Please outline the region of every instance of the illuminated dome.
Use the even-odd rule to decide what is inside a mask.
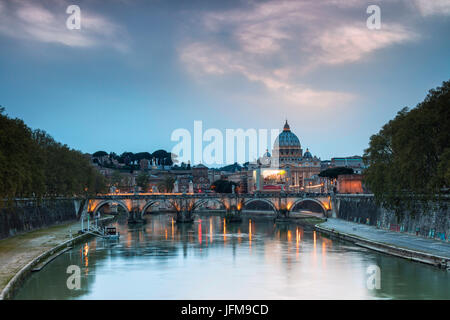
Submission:
[[[283,129],[283,130],[278,136],[275,140],[273,148],[273,157],[277,159],[279,164],[296,163],[301,160],[302,155],[302,151],[300,142],[298,138],[290,129],[287,119]]]
[[[283,131],[278,136],[275,141],[275,146],[282,147],[296,147],[300,148],[301,147],[300,142],[297,136],[292,132],[291,131],[286,119],[286,121]]]

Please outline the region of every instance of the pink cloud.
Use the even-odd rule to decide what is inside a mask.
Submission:
[[[341,1],[337,0],[319,1],[277,1],[262,2],[252,2],[245,8],[220,12],[211,12],[203,14],[198,18],[199,24],[193,28],[205,28],[208,33],[205,41],[187,41],[180,48],[180,59],[195,77],[206,76],[241,75],[251,82],[260,83],[271,94],[298,105],[312,104],[324,106],[336,103],[345,103],[355,98],[353,94],[331,90],[318,90],[304,84],[301,77],[324,65],[335,65],[353,63],[368,57],[377,50],[415,40],[418,35],[401,24],[383,24],[382,30],[368,30],[364,17],[357,20],[336,15],[336,9],[359,7],[365,12],[365,8],[361,1]],[[226,43],[223,38],[224,33],[230,35]]]
[[[389,24],[383,23],[381,30],[369,30],[362,24],[346,25],[333,29],[322,31],[311,41],[311,46],[307,49],[316,51],[316,55],[311,60],[315,64],[339,64],[355,62],[362,59],[370,53],[382,48],[414,40],[418,35],[398,24]]]
[[[111,22],[105,17],[93,14],[85,10],[81,9],[81,30],[69,30],[66,26],[66,21],[69,16],[66,12],[67,5],[73,4],[62,0],[55,0],[51,11],[34,1],[18,1],[9,3],[0,10],[0,32],[8,36],[29,41],[35,41],[49,43],[55,43],[73,47],[111,46],[121,51],[126,51],[128,46],[125,40],[127,37],[123,28]]]

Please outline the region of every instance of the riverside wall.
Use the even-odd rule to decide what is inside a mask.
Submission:
[[[430,205],[429,208],[420,213],[412,214],[409,212],[403,212],[401,216],[397,216],[394,211],[388,210],[376,204],[373,195],[363,194],[338,194],[333,197],[333,216],[337,218],[349,221],[371,225],[384,229],[397,232],[403,232],[444,241],[449,241],[450,233],[450,203],[448,202],[439,205],[435,204]]]
[[[77,199],[47,199],[43,200],[29,199],[22,199],[9,202],[2,202],[0,206],[0,239],[2,239],[22,233],[67,222],[74,221],[78,218],[84,202],[85,201]]]

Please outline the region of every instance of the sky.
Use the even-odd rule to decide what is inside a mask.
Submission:
[[[216,128],[225,134],[225,129],[282,129],[286,118],[293,132],[299,137],[302,147],[323,160],[343,156],[362,155],[372,136],[404,106],[411,108],[424,99],[428,91],[450,78],[450,0],[392,0],[388,1],[340,0],[269,1],[231,0],[224,1],[204,0],[175,1],[167,0],[94,0],[84,1],[46,0],[40,1],[0,0],[0,102],[9,116],[21,118],[32,128],[45,130],[57,140],[83,152],[92,153],[99,150],[116,153],[164,150],[170,151],[177,144],[170,139],[174,130],[183,128],[193,132],[195,120],[202,121],[203,129]],[[70,4],[80,7],[80,29],[68,29],[66,23],[71,14],[65,12]],[[369,29],[366,22],[373,12],[367,13],[368,5],[377,5],[380,9],[380,29]]]

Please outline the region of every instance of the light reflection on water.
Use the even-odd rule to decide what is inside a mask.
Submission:
[[[450,299],[450,273],[432,267],[380,254],[343,242],[332,240],[314,231],[305,230],[296,224],[274,224],[272,219],[243,219],[242,223],[226,223],[222,217],[205,215],[197,218],[193,224],[176,224],[171,215],[146,216],[147,224],[140,226],[128,226],[125,220],[115,223],[121,234],[120,241],[108,241],[101,239],[93,239],[61,255],[42,270],[32,275],[17,295],[16,299],[362,299],[383,298],[418,299],[427,298]],[[66,282],[69,275],[66,271],[69,265],[78,265],[81,269],[81,290],[67,290]],[[381,270],[381,290],[368,290],[366,268],[371,265],[378,265]]]

